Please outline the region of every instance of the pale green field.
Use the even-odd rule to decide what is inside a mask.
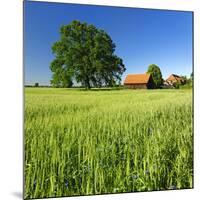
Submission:
[[[33,198],[52,197],[109,193],[115,193],[141,191],[173,189],[193,188],[193,147],[192,118],[192,90],[126,90],[104,91],[84,91],[69,89],[25,88],[25,198]]]

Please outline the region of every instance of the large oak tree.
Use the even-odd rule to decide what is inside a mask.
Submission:
[[[70,24],[62,26],[60,29],[60,40],[54,43],[52,50],[55,56],[55,58],[51,64],[50,68],[53,73],[52,77],[51,84],[56,87],[69,87],[73,85],[74,80],[81,85],[86,88],[108,86],[112,86],[116,84],[120,83],[122,74],[125,71],[125,67],[121,58],[114,54],[115,49],[115,45],[112,40],[110,36],[103,30],[98,29],[93,25],[89,25],[86,23],[82,23],[78,21],[72,21]]]

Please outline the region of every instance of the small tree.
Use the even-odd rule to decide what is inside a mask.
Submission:
[[[190,75],[190,79],[193,80],[193,71]]]
[[[35,83],[34,87],[35,85],[35,87],[39,87],[39,83]]]
[[[179,89],[181,85],[181,83],[179,82],[174,82],[173,85],[175,89]]]
[[[193,79],[194,81],[193,71],[190,76],[190,86],[193,86]]]
[[[157,65],[153,64],[152,64],[150,65],[149,66],[147,72],[148,73],[150,73],[152,77],[154,83],[154,87],[157,88],[161,88],[162,84],[163,86],[163,81],[162,74],[160,69]]]
[[[185,75],[186,79],[185,84],[187,88],[191,88],[193,84],[193,71],[190,75],[190,76],[188,79]]]

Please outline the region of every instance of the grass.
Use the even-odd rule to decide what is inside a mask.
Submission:
[[[104,91],[82,91],[78,89],[26,88],[25,91],[25,198],[36,198],[113,193],[144,191],[174,189],[193,188],[193,147],[192,118],[192,90],[126,90]]]

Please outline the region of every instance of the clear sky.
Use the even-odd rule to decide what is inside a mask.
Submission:
[[[164,78],[166,78],[171,74],[185,75],[189,76],[192,71],[192,12],[187,12],[130,8],[114,7],[71,4],[56,3],[38,2],[33,2],[25,1],[24,43],[25,84],[33,84],[38,81],[40,85],[49,85],[52,73],[49,68],[51,62],[54,58],[50,47],[59,39],[59,30],[62,25],[68,24],[73,20],[78,20],[82,22],[86,22],[106,31],[111,37],[116,46],[115,54],[122,58],[127,70],[122,77],[122,81],[128,73],[146,73],[149,64],[157,64],[160,68]]]

